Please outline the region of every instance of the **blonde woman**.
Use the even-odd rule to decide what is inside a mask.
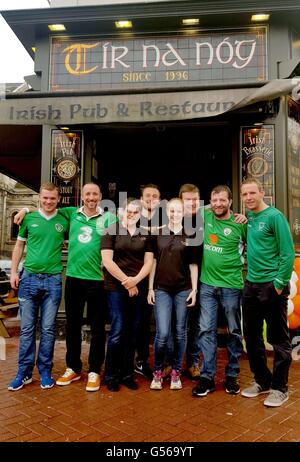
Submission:
[[[154,312],[156,324],[156,333],[154,345],[154,373],[150,388],[154,390],[161,390],[163,375],[162,371],[173,318],[175,322],[174,341],[174,351],[172,368],[170,389],[177,390],[182,388],[180,377],[183,356],[186,348],[187,330],[187,321],[189,308],[195,305],[196,301],[198,272],[197,259],[197,247],[187,245],[187,237],[184,232],[182,224],[183,214],[183,203],[181,199],[175,198],[168,202],[167,207],[168,225],[154,238],[154,261],[149,280],[148,303],[154,304]]]

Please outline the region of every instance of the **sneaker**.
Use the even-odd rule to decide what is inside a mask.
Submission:
[[[277,390],[271,389],[269,396],[264,400],[264,405],[270,407],[278,407],[280,406],[288,400],[289,398],[288,392],[282,392],[279,390]]]
[[[41,381],[40,387],[43,389],[48,389],[53,387],[55,382],[54,381],[54,380],[50,373],[45,373],[40,375],[42,376],[40,377]]]
[[[171,378],[170,389],[173,390],[177,390],[182,389],[182,385],[180,377],[180,373],[177,371],[173,369],[171,374]]]
[[[82,375],[78,374],[71,369],[72,368],[67,368],[65,372],[56,382],[57,385],[63,386],[71,384],[71,382],[80,380],[81,376]]]
[[[200,377],[200,369],[198,364],[195,364],[188,368],[187,367],[186,374],[190,379],[194,380],[198,380]]]
[[[227,376],[225,380],[225,389],[226,393],[233,395],[239,394],[240,392],[240,388],[237,377],[229,376]]]
[[[171,378],[172,366],[168,365],[164,367],[162,375],[163,380],[169,380]]]
[[[264,388],[260,385],[258,383],[254,382],[251,386],[243,390],[242,389],[241,395],[249,398],[256,397],[261,394],[270,392],[270,389],[268,388]]]
[[[92,391],[90,392],[97,391],[100,389],[100,375],[94,372],[90,372],[88,375],[88,379],[86,387],[86,391]]]
[[[199,382],[197,386],[193,388],[192,393],[193,397],[201,397],[205,396],[210,392],[212,392],[216,390],[215,383],[213,379],[209,379],[205,377],[200,377]]]
[[[138,385],[132,376],[128,376],[128,377],[122,379],[121,383],[128,388],[132,390],[136,390],[138,389]]]
[[[153,379],[150,385],[150,389],[155,390],[161,390],[162,388],[162,384],[163,378],[162,373],[160,370],[153,373]]]
[[[25,376],[17,375],[15,379],[11,381],[11,382],[8,387],[8,390],[12,391],[16,391],[22,388],[23,388],[23,386],[31,383],[32,381],[32,376]]]
[[[153,372],[149,365],[146,361],[137,361],[135,367],[134,371],[138,374],[139,374],[150,380],[152,378],[153,374]]]

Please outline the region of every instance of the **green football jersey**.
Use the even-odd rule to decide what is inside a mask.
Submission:
[[[200,281],[206,284],[217,287],[232,288],[238,289],[243,287],[243,281],[242,272],[244,261],[243,255],[244,245],[246,238],[246,225],[242,225],[234,222],[235,218],[232,214],[229,219],[223,220],[217,219],[214,214],[210,209],[205,209],[204,216],[204,242]]]
[[[117,221],[117,217],[108,211],[101,215],[100,210],[95,216],[87,217],[83,212],[82,208],[67,207],[60,209],[61,213],[65,215],[70,221],[68,256],[66,276],[90,280],[103,280],[103,272],[101,266],[102,262],[100,248],[101,239],[105,229],[113,223]]]
[[[48,218],[39,211],[35,211],[26,215],[23,221],[19,231],[18,239],[22,240],[26,240],[27,249],[24,267],[28,272],[37,274],[41,273],[56,274],[62,272],[63,267],[61,262],[62,244],[69,227],[69,221],[59,213],[55,213],[53,216]]]
[[[289,225],[284,215],[277,209],[273,207],[269,207],[257,213],[249,212],[248,219],[247,252],[248,271],[246,279],[252,282],[268,282],[273,281],[276,288],[281,289],[289,282],[293,268],[295,254],[293,242]]]

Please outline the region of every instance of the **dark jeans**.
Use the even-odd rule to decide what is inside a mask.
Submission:
[[[200,334],[200,307],[199,298],[197,295],[197,300],[194,307],[189,308],[188,319],[187,345],[186,350],[186,367],[188,368],[199,364],[200,346],[199,338]],[[200,291],[200,284],[198,284],[198,294]]]
[[[105,328],[105,308],[101,302],[105,297],[103,281],[98,281],[67,277],[65,289],[65,305],[67,326],[66,339],[67,352],[66,355],[66,361],[67,367],[73,369],[76,373],[80,373],[82,368],[81,353],[81,329],[85,302],[87,306],[88,317],[91,329],[91,338],[88,361],[89,363],[89,372],[99,373],[105,357],[105,343],[106,339]]]
[[[111,327],[108,340],[105,367],[105,381],[122,379],[133,376],[134,370],[134,359],[136,344],[137,333],[140,325],[141,312],[145,307],[147,292],[143,288],[139,287],[139,292],[137,296],[129,297],[127,290],[123,289],[114,291],[112,290],[107,290],[107,295],[111,321]]]
[[[145,299],[145,304],[141,311],[140,326],[137,333],[136,345],[136,349],[137,355],[136,360],[139,361],[148,362],[150,354],[149,346],[150,342],[151,334],[150,330],[152,310],[152,305],[149,305]]]
[[[274,389],[286,392],[288,387],[288,374],[291,361],[291,344],[287,322],[287,307],[289,291],[289,286],[285,287],[282,293],[278,295],[272,282],[262,283],[252,283],[246,280],[243,296],[243,325],[250,368],[254,375],[255,381],[264,388],[270,387]],[[265,319],[267,326],[267,340],[273,347],[274,351],[273,374],[269,369],[267,365],[267,358],[265,346],[263,338],[263,322]]]

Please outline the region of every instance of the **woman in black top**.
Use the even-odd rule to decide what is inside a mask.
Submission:
[[[105,368],[105,380],[108,388],[112,391],[118,391],[120,382],[131,389],[137,389],[137,385],[133,378],[136,337],[141,315],[141,310],[145,308],[147,293],[147,282],[146,277],[149,273],[153,262],[152,242],[150,236],[140,233],[136,225],[140,218],[141,204],[137,199],[129,198],[126,203],[122,217],[119,222],[111,226],[103,237],[101,243],[101,252],[104,268],[104,285],[107,292],[108,302],[111,318],[111,328],[108,340]]]
[[[162,386],[162,370],[173,318],[175,322],[174,343],[174,352],[170,388],[174,390],[182,388],[180,377],[181,365],[186,346],[188,309],[196,304],[198,271],[197,260],[197,247],[188,245],[188,239],[184,232],[182,225],[183,211],[183,203],[181,199],[176,198],[169,201],[167,205],[168,225],[154,238],[156,243],[154,251],[155,257],[149,281],[148,303],[155,304],[154,311],[156,326],[156,333],[154,347],[155,354],[154,367],[154,377],[150,386],[151,389],[160,390]]]

